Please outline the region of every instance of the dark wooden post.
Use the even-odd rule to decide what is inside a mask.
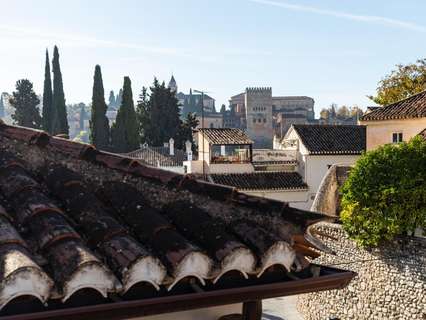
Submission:
[[[242,320],[261,320],[262,316],[262,301],[261,300],[257,300],[253,301],[243,302],[242,315]]]

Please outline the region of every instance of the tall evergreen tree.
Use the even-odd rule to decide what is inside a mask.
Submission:
[[[139,136],[141,145],[142,144],[148,141],[146,135],[150,133],[151,128],[150,113],[150,105],[149,100],[148,91],[146,87],[142,87],[141,95],[140,93],[139,97],[139,101],[138,99],[137,104],[136,112],[139,125]]]
[[[62,78],[59,61],[59,54],[57,46],[55,44],[52,63],[53,79],[53,94],[52,105],[54,112],[54,116],[52,128],[52,134],[69,134],[69,128],[67,118],[67,113],[64,94]]]
[[[143,137],[148,144],[155,146],[160,146],[171,138],[177,140],[181,125],[179,105],[179,102],[174,93],[170,89],[166,87],[164,82],[161,83],[155,78],[153,84],[150,88],[151,93],[148,101],[145,106],[138,104],[138,111],[139,117],[143,119],[141,122],[141,129],[144,133]]]
[[[129,152],[137,149],[139,145],[138,124],[133,100],[130,77],[124,77],[123,91],[122,96],[122,102],[118,111],[116,119],[111,129],[111,134],[112,148],[114,152],[121,153]]]
[[[12,106],[16,109],[13,115],[12,113],[12,118],[17,125],[38,129],[41,128],[42,120],[39,111],[38,106],[40,102],[39,98],[37,96],[33,90],[33,85],[30,81],[26,79],[16,81],[16,91],[13,92],[11,97],[9,101]]]
[[[220,113],[224,114],[226,112],[226,108],[225,104],[222,104],[221,106]]]
[[[115,95],[113,90],[111,90],[109,95],[108,104],[108,108],[111,109],[115,109],[116,107],[116,102]]]
[[[52,89],[52,84],[50,70],[50,63],[49,58],[48,51],[46,48],[45,74],[44,77],[43,104],[42,113],[42,126],[43,130],[48,131],[46,132],[52,133],[52,127],[54,114],[53,111],[52,100],[53,96]]]
[[[95,69],[92,99],[92,107],[90,125],[90,142],[94,145],[99,149],[104,150],[108,149],[110,142],[109,124],[107,116],[106,117],[107,106],[105,102],[103,82],[102,77],[100,65],[96,65]]]

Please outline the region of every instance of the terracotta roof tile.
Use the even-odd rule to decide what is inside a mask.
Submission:
[[[112,296],[124,300],[129,291],[134,291],[139,298],[172,295],[182,292],[174,286],[188,285],[187,277],[198,279],[198,284],[215,291],[217,280],[228,277],[228,271],[238,270],[247,283],[255,284],[271,265],[280,264],[286,268],[310,274],[305,256],[313,252],[309,247],[322,249],[322,243],[309,236],[309,243],[304,237],[310,225],[327,218],[319,214],[290,208],[285,203],[241,194],[233,188],[196,180],[189,176],[185,176],[145,166],[130,158],[99,151],[92,146],[50,136],[37,131],[0,124],[0,201],[7,208],[0,207],[0,258],[7,263],[0,264],[0,310],[13,299],[22,295],[35,297],[53,306],[64,303],[88,288],[95,288],[106,299]],[[15,285],[30,278],[34,286],[30,288]],[[140,284],[147,285],[161,293],[152,293]],[[283,224],[294,227],[280,229]],[[26,310],[18,307],[18,314]]]
[[[424,91],[397,102],[383,107],[376,108],[370,112],[367,113],[361,117],[361,121],[398,119],[421,118],[426,117],[426,91]]]

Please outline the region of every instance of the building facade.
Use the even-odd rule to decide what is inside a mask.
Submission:
[[[257,87],[255,88],[246,88],[245,92],[239,94],[231,97],[229,101],[230,109],[224,112],[224,127],[235,127],[245,130],[254,142],[254,146],[258,148],[271,148],[274,134],[282,138],[293,123],[294,124],[316,123],[314,116],[314,99],[304,96],[279,96],[273,97],[271,87]]]
[[[302,177],[308,188],[303,198],[293,206],[303,209],[309,210],[318,192],[319,187],[327,172],[332,165],[337,164],[354,165],[362,153],[366,148],[366,129],[364,126],[334,125],[292,125],[283,139],[275,137],[274,142],[274,149],[290,151],[296,151],[297,171]]]
[[[385,144],[407,141],[421,132],[426,128],[426,91],[425,91],[400,101],[383,107],[375,108],[365,114],[360,120],[360,124],[367,126],[367,150],[371,150]]]
[[[263,198],[287,202],[293,205],[303,201],[306,197],[308,187],[297,170],[297,164],[294,152],[286,152],[282,150],[253,149],[253,142],[242,129],[228,128],[221,129],[201,129],[197,131],[198,159],[184,162],[185,172],[201,177],[212,183],[233,187],[243,193]]]

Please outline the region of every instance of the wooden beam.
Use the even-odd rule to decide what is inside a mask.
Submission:
[[[253,300],[255,301],[251,301],[245,302],[243,303],[242,312],[242,320],[261,320],[262,316],[262,300]]]

